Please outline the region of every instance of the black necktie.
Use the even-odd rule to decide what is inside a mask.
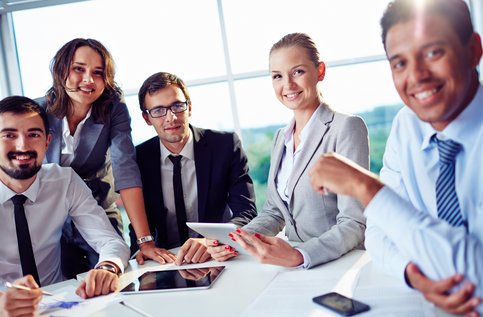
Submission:
[[[27,197],[23,195],[16,195],[11,198],[14,205],[15,222],[20,259],[23,275],[31,274],[39,286],[41,286],[36,264],[33,251],[28,224],[25,214],[24,205]]]
[[[182,155],[176,156],[168,155],[169,158],[173,164],[173,185],[175,197],[175,202],[177,221],[179,237],[180,237],[180,243],[182,244],[189,238],[188,231],[186,224],[187,219],[186,214],[182,184],[181,175],[181,161]]]

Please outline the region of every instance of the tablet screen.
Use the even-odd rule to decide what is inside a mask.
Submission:
[[[225,266],[217,266],[215,267],[207,267],[184,269],[179,269],[147,272],[121,290],[121,293],[128,294],[136,294],[144,292],[149,292],[172,291],[183,290],[206,289],[210,287],[225,268]]]

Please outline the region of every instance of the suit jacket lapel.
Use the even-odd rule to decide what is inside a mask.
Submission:
[[[79,167],[83,166],[88,158],[94,147],[99,137],[104,126],[104,124],[100,123],[94,123],[93,118],[89,117],[86,121],[83,127],[81,132],[80,141],[76,150],[75,151],[75,157],[71,165],[73,167]]]
[[[313,134],[308,136],[304,144],[303,153],[300,157],[292,172],[288,185],[289,199],[291,199],[294,189],[300,178],[307,168],[309,163],[315,154],[321,143],[328,129],[329,124],[333,119],[334,115],[333,111],[330,110],[326,104],[322,104],[317,116],[312,124],[313,124],[312,128]]]
[[[160,237],[159,241],[167,241],[167,229],[166,221],[167,213],[164,204],[163,194],[162,189],[160,156],[161,158],[160,141],[158,137],[155,137],[149,141],[149,150],[144,152],[145,157],[141,158],[146,164],[146,171],[149,171],[149,177],[145,178],[149,180],[148,184],[144,184],[144,190],[150,193],[148,196],[152,201],[148,202],[153,205],[149,207],[154,211],[153,215],[158,226],[158,234]]]
[[[51,133],[51,141],[48,147],[46,154],[46,162],[53,163],[60,163],[61,152],[62,148],[62,124],[63,120],[55,117],[49,114],[49,122]]]
[[[275,193],[272,196],[275,201],[274,201],[291,224],[295,223],[294,222],[292,217],[287,206],[278,193],[276,188],[275,179],[280,166],[284,151],[285,151],[285,135],[286,129],[284,128],[277,133],[274,146],[274,150],[272,152],[273,159],[271,161],[270,169],[269,173],[274,177],[268,177],[268,189]]]
[[[208,194],[208,188],[210,183],[210,179],[211,173],[210,174],[212,159],[212,154],[208,147],[208,143],[206,139],[203,134],[203,130],[194,127],[190,125],[191,130],[193,134],[194,150],[195,164],[197,181],[198,203],[198,209],[199,221],[203,221],[205,218],[206,207]],[[193,183],[192,186],[196,186]]]

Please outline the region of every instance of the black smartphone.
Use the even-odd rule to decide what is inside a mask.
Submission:
[[[323,295],[312,298],[313,302],[318,304],[344,316],[351,316],[363,312],[370,310],[370,306],[361,302],[352,299],[335,292],[331,292]]]

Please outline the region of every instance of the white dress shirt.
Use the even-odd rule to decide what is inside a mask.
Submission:
[[[480,86],[476,96],[463,112],[440,133],[434,130],[430,124],[423,122],[408,108],[403,108],[396,117],[388,140],[384,157],[384,166],[381,172],[381,179],[386,185],[374,198],[367,207],[365,213],[367,217],[366,246],[374,261],[382,266],[385,271],[403,280],[405,268],[409,261],[415,262],[429,278],[438,280],[456,273],[463,273],[466,279],[477,285],[475,296],[483,296],[483,218],[483,163],[483,87]],[[444,221],[437,218],[435,186],[439,171],[439,155],[437,145],[429,140],[436,133],[437,137],[450,139],[461,144],[463,149],[456,155],[455,176],[455,184],[463,218],[467,221],[469,227],[453,227]]]
[[[85,118],[81,121],[79,123],[73,136],[71,135],[68,121],[66,116],[62,119],[62,140],[61,161],[61,166],[70,166],[75,157],[74,155],[75,151],[78,146],[82,129],[86,121],[91,115],[92,106],[88,112]]]
[[[190,135],[188,140],[179,155],[182,155],[181,164],[181,175],[187,222],[198,222],[198,192],[194,152],[194,145],[192,133],[190,129]],[[168,156],[173,154],[160,142],[161,155],[160,159],[161,169],[161,180],[162,184],[164,205],[167,211],[167,228],[169,228],[167,232],[167,242],[168,248],[179,246],[180,242],[177,223],[176,211],[173,184],[173,164]],[[191,238],[199,236],[191,230],[188,231]]]
[[[275,184],[278,194],[287,205],[289,201],[288,185],[292,172],[300,157],[303,157],[302,153],[305,142],[309,136],[316,132],[311,128],[313,122],[317,116],[317,114],[321,107],[320,106],[316,109],[307,123],[300,133],[299,136],[300,141],[294,152],[294,137],[295,119],[293,118],[286,128],[285,133],[285,143],[284,141],[285,148],[278,171],[275,177]],[[300,267],[306,268],[310,266],[311,262],[308,254],[299,248],[295,248],[302,254],[304,261]]]
[[[28,198],[24,205],[26,216],[29,226],[33,250],[40,279],[41,285],[47,285],[64,280],[61,270],[61,255],[60,240],[63,226],[68,216],[72,217],[74,223],[85,239],[99,255],[99,261],[110,261],[116,263],[122,271],[127,263],[130,251],[127,245],[114,230],[104,211],[97,203],[90,190],[75,172],[69,167],[61,167],[56,164],[43,164],[34,182],[23,194]],[[0,251],[0,280],[12,281],[22,276],[22,272],[16,234],[14,214],[14,207],[11,199],[16,193],[0,182],[0,237],[2,244]]]

